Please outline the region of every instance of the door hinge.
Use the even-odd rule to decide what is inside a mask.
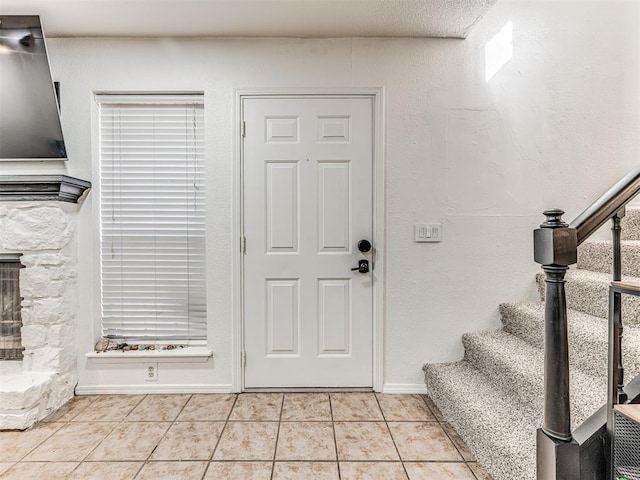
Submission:
[[[246,351],[242,351],[241,356],[241,367],[246,367]]]
[[[240,250],[242,254],[246,254],[246,238],[244,235],[240,240]]]
[[[242,121],[241,126],[241,135],[243,138],[246,137],[246,121]]]

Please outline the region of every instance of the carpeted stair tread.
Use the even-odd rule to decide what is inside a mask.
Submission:
[[[623,219],[621,225],[622,226],[621,237],[624,240],[640,240],[640,209],[636,208],[627,208],[625,217]]]
[[[608,317],[608,304],[609,286],[612,280],[609,274],[580,269],[570,269],[566,276],[566,298],[568,308],[586,313],[593,316],[604,318]],[[623,299],[623,320],[626,325],[640,325],[640,297],[625,295]],[[536,277],[540,294],[544,299],[545,287],[545,273],[539,273]],[[640,278],[636,277],[622,276],[623,281],[634,283],[640,283]]]
[[[447,420],[461,436],[479,461],[492,476],[494,480],[535,480],[535,431],[541,424],[541,419],[513,400],[512,396],[489,382],[480,372],[465,361],[455,363],[443,364],[429,364],[424,366],[427,388],[431,397]]]
[[[501,330],[466,334],[462,337],[465,348],[465,360],[483,373],[491,383],[497,387],[508,384],[513,395],[523,404],[530,405],[537,414],[542,417],[543,407],[544,377],[544,352],[521,339]],[[600,408],[606,402],[606,376],[595,377],[573,368],[570,375],[572,421],[574,428]]]
[[[612,274],[613,250],[611,241],[592,241],[590,240],[583,243],[578,250],[578,268],[581,269]],[[621,242],[622,266],[622,274],[636,277],[640,277],[640,241],[635,240]]]
[[[607,368],[608,336],[608,327],[607,320],[570,309],[568,313],[569,347],[570,362],[573,368],[577,368],[593,376],[599,376],[606,375]],[[544,303],[538,302],[522,302],[500,304],[501,318],[505,331],[522,339],[533,346],[543,350],[544,342]],[[640,374],[640,327],[627,325],[624,331],[623,342],[623,360],[628,380]]]

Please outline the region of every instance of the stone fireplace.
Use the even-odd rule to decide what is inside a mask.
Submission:
[[[77,380],[74,349],[74,334],[78,311],[76,278],[77,264],[76,229],[78,208],[77,201],[90,184],[84,181],[61,175],[53,176],[22,176],[0,177],[0,258],[18,258],[23,267],[19,269],[19,294],[22,298],[21,307],[17,308],[21,321],[22,360],[0,360],[0,429],[25,429],[61,406],[73,396]],[[17,300],[13,291],[13,304]],[[15,321],[7,329],[15,327]]]

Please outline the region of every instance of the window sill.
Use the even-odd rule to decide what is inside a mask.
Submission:
[[[212,351],[204,347],[187,347],[182,349],[168,350],[122,351],[90,352],[85,354],[85,357],[95,363],[109,364],[118,363],[139,363],[147,361],[151,361],[162,363],[205,363],[213,355]]]

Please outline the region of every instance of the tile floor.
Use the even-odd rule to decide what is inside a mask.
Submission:
[[[77,397],[35,427],[25,432],[0,431],[0,479],[157,480],[285,480],[289,479],[312,480],[424,480],[486,480],[490,479],[451,427],[446,424],[429,398],[421,395],[385,395],[369,393],[248,394],[110,395]]]

